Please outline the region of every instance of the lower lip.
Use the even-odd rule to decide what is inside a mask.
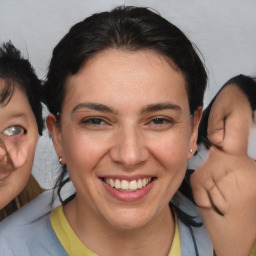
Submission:
[[[149,193],[153,186],[154,182],[154,180],[149,183],[146,187],[139,189],[133,192],[126,192],[120,191],[110,186],[103,181],[101,180],[105,188],[110,195],[117,199],[121,201],[129,202],[138,200],[144,197]]]

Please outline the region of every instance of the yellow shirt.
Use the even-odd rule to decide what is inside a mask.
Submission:
[[[90,250],[81,242],[72,229],[67,220],[64,214],[62,205],[60,205],[52,212],[50,217],[51,223],[56,235],[58,238],[60,242],[66,251],[70,256],[98,256]],[[176,221],[174,238],[173,241],[171,249],[168,255],[169,256],[181,256],[180,244],[179,231],[177,221]]]
[[[251,248],[251,252],[250,252],[249,256],[256,256],[256,240],[255,242],[252,249]]]

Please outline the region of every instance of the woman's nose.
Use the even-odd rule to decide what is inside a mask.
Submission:
[[[119,131],[118,135],[114,138],[115,142],[113,146],[110,151],[110,156],[112,160],[113,161],[122,165],[127,168],[130,169],[144,162],[148,159],[149,153],[147,148],[144,142],[143,137],[136,129],[137,128],[127,128]]]

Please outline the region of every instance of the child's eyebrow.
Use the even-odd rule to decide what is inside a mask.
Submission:
[[[27,116],[27,114],[23,112],[16,112],[14,113],[13,113],[9,115],[9,119],[12,118],[26,118]]]

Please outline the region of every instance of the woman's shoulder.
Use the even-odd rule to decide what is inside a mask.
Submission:
[[[182,255],[186,256],[207,255],[213,255],[213,247],[210,238],[206,229],[203,224],[203,220],[197,206],[180,192],[178,191],[173,198],[171,202],[175,207],[176,213],[178,218],[178,222],[180,237]]]
[[[51,226],[50,219],[50,214],[56,205],[53,199],[53,191],[46,191],[0,223],[0,256],[15,255],[17,253],[20,255],[65,255],[65,252],[62,247],[58,242],[58,240]],[[47,251],[51,247],[50,252]],[[60,252],[63,254],[55,254]]]

